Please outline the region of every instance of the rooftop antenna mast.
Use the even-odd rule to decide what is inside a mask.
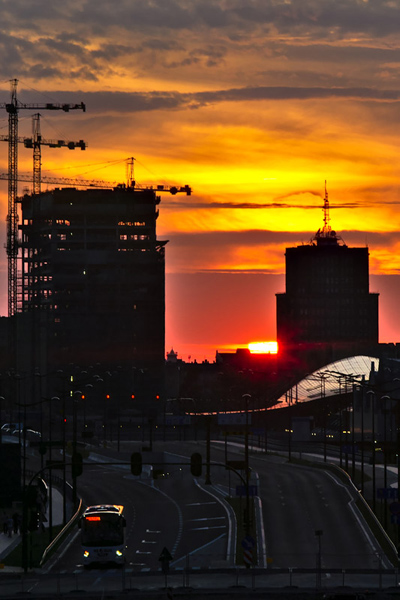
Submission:
[[[325,179],[325,188],[324,205],[323,209],[324,215],[324,221],[323,234],[326,236],[330,235],[331,229],[330,225],[329,224],[330,219],[329,212],[329,204],[327,188],[327,183]]]

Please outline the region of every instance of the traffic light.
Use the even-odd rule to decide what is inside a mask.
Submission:
[[[202,472],[202,457],[200,453],[193,453],[191,456],[191,474],[196,477],[200,477]]]
[[[83,458],[81,453],[75,452],[72,455],[72,476],[75,478],[81,475],[83,471]]]
[[[136,476],[137,476],[141,475],[142,471],[142,456],[140,452],[133,452],[131,456],[131,473]]]
[[[131,399],[134,400],[135,398],[135,394],[131,394]]]
[[[158,393],[155,397],[155,398],[157,402],[160,398],[160,396]]]

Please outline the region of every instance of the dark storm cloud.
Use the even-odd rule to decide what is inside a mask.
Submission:
[[[166,29],[198,29],[203,28],[224,29],[235,28],[246,30],[261,26],[274,27],[280,32],[303,31],[310,35],[319,29],[334,30],[336,35],[351,32],[369,32],[376,37],[398,32],[398,4],[379,0],[371,2],[360,2],[356,0],[327,0],[323,2],[314,0],[293,0],[289,3],[272,0],[253,0],[250,6],[248,0],[232,0],[227,3],[223,0],[192,0],[188,1],[168,0],[152,0],[144,1],[120,0],[114,4],[99,0],[88,0],[79,4],[67,2],[70,19],[79,23],[83,20],[98,26],[115,25],[134,31],[149,27],[156,27]]]
[[[205,103],[218,101],[247,100],[261,100],[265,99],[274,100],[297,99],[304,99],[345,98],[367,99],[378,100],[398,100],[400,96],[400,92],[396,90],[379,90],[371,88],[351,88],[307,87],[296,87],[274,86],[272,87],[260,86],[258,87],[250,87],[236,88],[214,92],[202,92],[195,95],[197,100]]]
[[[245,231],[220,231],[177,233],[164,233],[163,238],[169,239],[175,250],[179,248],[189,247],[195,249],[213,248],[228,252],[228,248],[249,247],[259,247],[276,246],[278,253],[281,246],[292,247],[308,243],[314,238],[316,231],[295,231],[247,230]],[[398,242],[400,232],[396,231],[385,233],[370,231],[345,230],[336,232],[347,245],[354,247],[375,247],[390,246]]]
[[[74,92],[74,96],[81,96],[91,113],[108,112],[136,112],[160,110],[180,110],[197,108],[222,102],[276,100],[291,100],[328,99],[332,98],[394,102],[400,100],[400,91],[385,89],[381,90],[370,88],[288,87],[281,86],[275,87],[260,86],[256,87],[233,88],[225,90],[193,93],[167,92],[133,92],[129,93],[119,92]],[[48,92],[56,101],[64,101],[69,92],[63,91],[61,92]],[[24,96],[24,102],[33,101],[34,94],[27,90],[21,90],[20,97]]]
[[[50,3],[46,0],[16,1],[0,0],[0,53],[2,57],[0,72],[6,77],[51,79],[55,77],[64,79],[80,77],[82,81],[95,81],[112,74],[147,77],[163,69],[176,70],[192,67],[214,69],[224,64],[224,58],[232,52],[256,53],[260,60],[278,58],[294,62],[307,61],[321,64],[321,72],[329,61],[338,66],[356,62],[367,64],[371,61],[380,69],[382,64],[399,62],[399,50],[385,39],[385,47],[375,48],[378,39],[396,32],[400,10],[397,4],[376,0],[369,2],[354,0],[293,0],[289,3],[278,0],[231,0],[120,0],[113,3],[102,0],[67,0]],[[324,80],[313,69],[301,78],[296,67],[290,75],[291,80],[317,85]],[[254,60],[258,83],[266,80]],[[287,82],[288,73],[282,73],[282,78],[275,78],[275,83]],[[51,64],[51,69],[38,69],[39,62]],[[201,102],[215,101],[206,96]],[[337,74],[332,73],[332,81],[337,81]],[[358,81],[350,74],[353,85]],[[218,42],[211,45],[210,40],[216,38]],[[266,78],[274,72],[266,70]],[[81,60],[82,65],[70,64]],[[135,62],[140,53],[143,58]],[[333,42],[342,41],[342,46]]]
[[[318,44],[294,45],[290,44],[280,44],[275,47],[278,54],[278,49],[287,59],[299,61],[306,60],[332,62],[341,65],[345,62],[356,61],[359,63],[366,62],[383,62],[387,63],[400,61],[400,48],[378,48],[366,45],[362,46],[357,46],[333,44]]]
[[[308,189],[303,189],[296,191],[292,191],[288,194],[281,195],[276,197],[271,201],[266,202],[226,201],[210,201],[206,198],[197,197],[183,198],[178,199],[167,197],[164,198],[162,203],[163,209],[191,209],[196,210],[203,209],[207,210],[214,209],[240,209],[259,210],[288,209],[288,208],[309,210],[322,209],[324,197],[319,191]],[[356,195],[357,200],[346,200],[342,201],[338,199],[329,200],[329,210],[350,209],[355,209],[364,210],[372,207],[395,206],[400,205],[400,199],[396,201],[397,191],[397,187],[380,186],[373,188],[365,186],[358,189]],[[305,202],[305,196],[312,196],[316,198],[315,202],[311,201]]]
[[[188,30],[213,29],[246,31],[261,27],[269,28],[274,27],[279,33],[302,32],[310,37],[319,30],[324,29],[331,35],[339,36],[351,32],[367,32],[376,37],[398,32],[399,7],[397,2],[388,2],[384,0],[375,0],[371,2],[361,2],[357,0],[293,0],[289,3],[275,0],[252,0],[251,4],[246,0],[174,0],[118,0],[118,2],[109,2],[105,0],[68,0],[50,3],[46,0],[16,1],[0,0],[0,9],[4,23],[8,26],[32,29],[32,22],[38,28],[42,20],[44,24],[49,21],[70,23],[74,27],[84,24],[92,32],[100,32],[111,26],[119,27],[130,33],[157,28],[164,30]]]

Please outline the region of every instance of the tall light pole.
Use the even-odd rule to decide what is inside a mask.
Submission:
[[[73,461],[76,455],[77,441],[77,415],[78,397],[82,397],[82,391],[76,390],[73,394],[73,446],[72,453]],[[72,474],[73,496],[73,506],[75,510],[77,501],[77,478],[74,467],[72,470]]]
[[[365,391],[365,387],[363,384],[360,388],[361,398],[361,492],[364,493],[364,470],[365,466],[364,453],[364,407]]]
[[[249,415],[248,411],[249,403],[251,396],[250,394],[243,394],[242,398],[245,400],[246,412],[246,418],[245,441],[245,452],[246,486],[246,518],[245,527],[246,535],[249,535],[250,531],[250,508],[249,485],[249,419]]]
[[[1,428],[2,422],[2,411],[3,403],[5,399],[3,396],[0,396],[0,444],[2,444],[2,432]]]
[[[375,465],[376,461],[375,452],[375,392],[372,390],[367,391],[367,395],[369,395],[371,402],[371,426],[372,448],[372,477],[373,499],[372,498],[373,505],[373,510],[375,513],[376,507],[376,478]]]
[[[386,491],[387,485],[387,455],[388,451],[387,428],[387,400],[391,400],[388,395],[381,396],[381,403],[383,400],[383,405],[381,405],[383,413],[384,423],[384,487]],[[385,531],[387,528],[387,511],[388,513],[387,504],[387,496],[385,493],[384,498],[384,523]]]
[[[58,401],[61,399],[58,397],[52,397],[49,402],[49,542],[53,541],[52,540],[53,532],[53,511],[52,480],[52,432],[52,405],[53,401]]]
[[[211,485],[210,471],[211,449],[210,451],[211,441],[211,424],[212,416],[207,414],[206,419],[206,436],[207,434],[206,443],[206,468],[205,485]]]

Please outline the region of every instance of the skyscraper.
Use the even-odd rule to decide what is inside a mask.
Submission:
[[[324,210],[324,227],[319,230],[308,244],[286,249],[286,292],[277,294],[277,338],[280,349],[286,354],[292,355],[307,349],[324,348],[333,350],[335,357],[348,355],[355,351],[359,352],[370,348],[378,343],[378,294],[369,292],[369,253],[367,247],[357,248],[349,248],[330,226],[328,194],[325,189]]]

